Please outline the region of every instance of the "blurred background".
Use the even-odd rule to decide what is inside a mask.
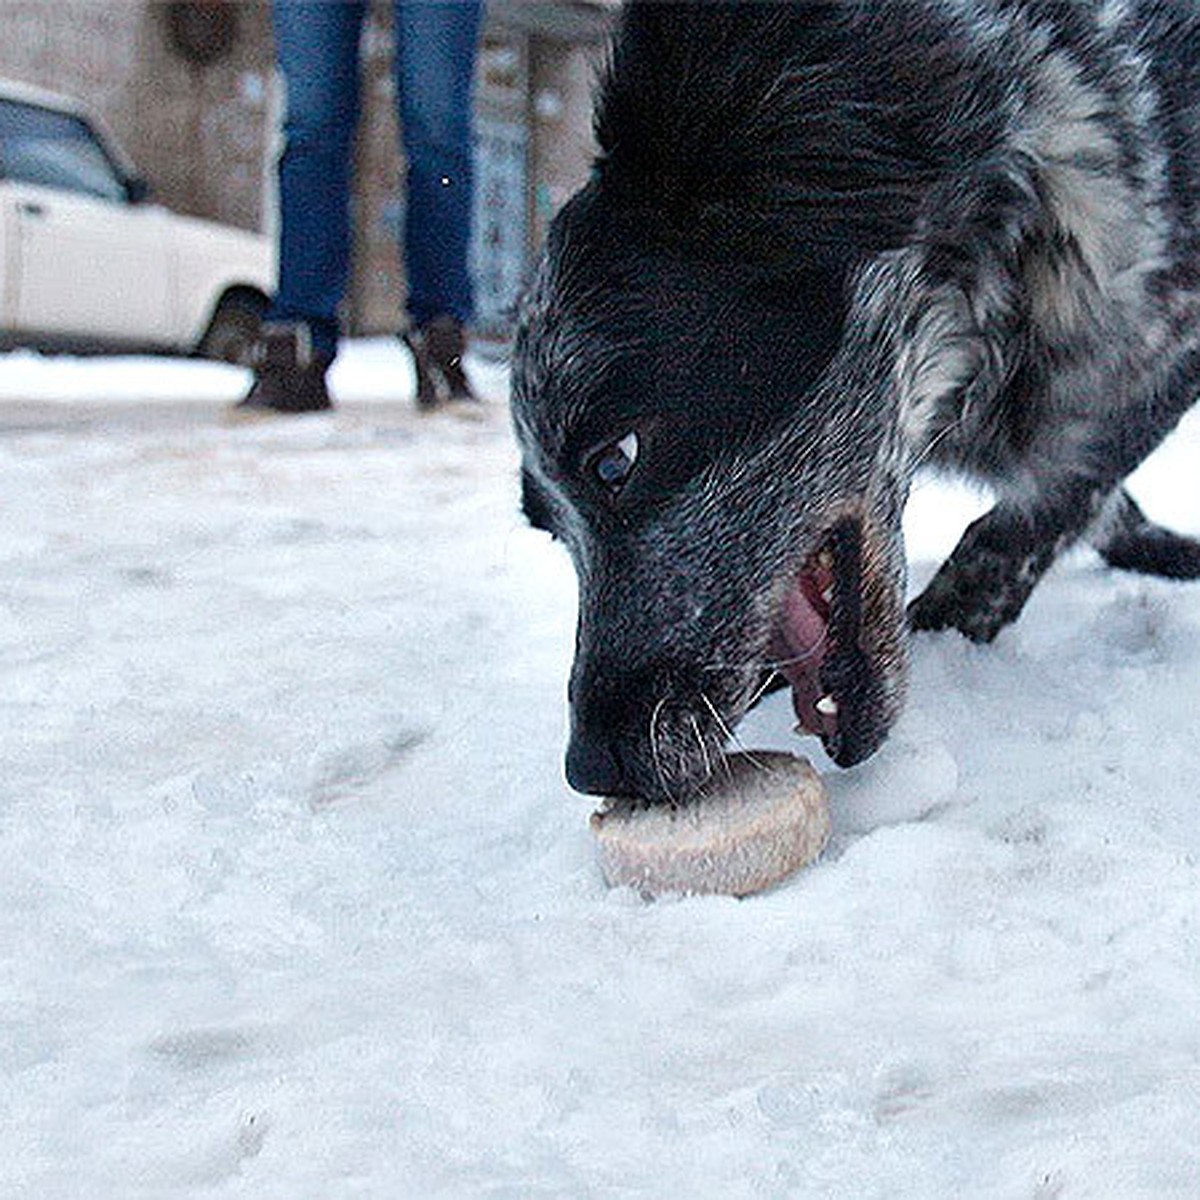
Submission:
[[[273,237],[276,209],[274,162],[278,153],[283,89],[274,68],[269,6],[264,2],[131,0],[1,0],[0,81],[35,86],[76,98],[108,126],[160,203],[171,210]],[[476,136],[477,184],[474,258],[479,334],[503,341],[522,277],[553,213],[586,176],[591,155],[590,96],[616,0],[490,0],[478,67]],[[401,324],[405,282],[396,243],[403,212],[403,167],[392,98],[390,3],[374,4],[364,35],[364,110],[357,155],[355,259],[344,328],[353,335],[394,332]]]

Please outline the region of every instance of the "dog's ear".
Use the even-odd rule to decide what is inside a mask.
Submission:
[[[910,443],[919,450],[927,437],[970,404],[974,388],[995,395],[1003,388],[1036,392],[1045,386],[1049,362],[1096,361],[1122,352],[1113,342],[1130,325],[1120,306],[1130,303],[1132,274],[1147,270],[1161,255],[1154,224],[1141,213],[1138,199],[1116,165],[1098,157],[1095,164],[1048,156],[1020,156],[958,176],[932,191],[912,242],[902,251],[881,256],[863,278],[889,298],[904,429]]]
[[[827,386],[868,395],[889,382],[888,396],[879,395],[875,403],[895,405],[896,426],[911,456],[920,456],[936,430],[953,420],[965,394],[991,374],[991,346],[979,323],[964,282],[931,272],[926,254],[920,245],[878,255],[858,269],[851,282],[849,309],[843,338]]]
[[[904,248],[880,254],[858,271],[852,290],[850,329],[857,329],[858,355],[886,354],[896,390],[900,427],[911,452],[920,455],[933,435],[957,419],[974,394],[994,393],[1022,370],[1022,357],[1029,355],[1030,268],[1050,246],[1068,255],[1072,244],[1056,228],[1041,199],[1035,177],[1022,165],[963,174],[932,192],[910,242]]]

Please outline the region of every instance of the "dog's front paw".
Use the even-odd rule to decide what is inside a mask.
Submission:
[[[1019,616],[1030,594],[1051,560],[1051,555],[1032,552],[1026,548],[995,543],[993,529],[982,525],[969,531],[950,558],[944,563],[923,593],[908,605],[908,621],[911,629],[934,631],[955,628],[974,642],[990,643],[1003,628]]]
[[[910,629],[917,631],[939,631],[954,628],[973,641],[983,643],[991,642],[1003,627],[1014,619],[1020,610],[1020,604],[1010,613],[1008,605],[998,604],[995,597],[980,595],[964,580],[943,568],[922,594],[909,604],[907,614]]]

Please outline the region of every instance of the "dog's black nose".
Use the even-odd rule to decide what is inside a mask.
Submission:
[[[621,796],[627,793],[627,784],[618,758],[613,750],[602,738],[576,731],[571,738],[566,757],[566,776],[571,787],[582,793],[610,796]]]

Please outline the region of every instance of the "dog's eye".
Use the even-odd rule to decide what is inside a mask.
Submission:
[[[627,481],[633,470],[637,460],[639,451],[639,439],[636,432],[631,431],[619,440],[605,445],[593,453],[588,462],[589,468],[597,480],[615,496]]]

